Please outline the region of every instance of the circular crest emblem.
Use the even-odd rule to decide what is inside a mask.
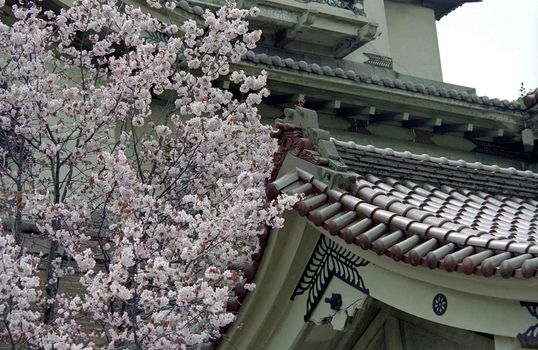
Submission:
[[[432,307],[435,314],[439,316],[443,315],[446,311],[448,306],[448,302],[446,296],[443,294],[439,293],[433,298]]]

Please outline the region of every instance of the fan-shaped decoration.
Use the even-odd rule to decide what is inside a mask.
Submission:
[[[369,294],[369,289],[366,288],[363,280],[359,273],[359,268],[369,265],[368,261],[352,253],[326,237],[321,235],[310,259],[292,295],[291,300],[294,300],[296,296],[301,295],[308,290],[307,309],[304,317],[305,323],[309,319],[324,293],[333,277],[336,277],[366,294]]]

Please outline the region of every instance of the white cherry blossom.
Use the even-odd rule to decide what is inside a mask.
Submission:
[[[238,282],[252,291],[242,272],[259,248],[259,237],[267,226],[282,226],[280,214],[294,204],[297,198],[282,196],[268,204],[265,191],[277,145],[270,135],[271,128],[261,124],[257,106],[268,95],[266,71],[254,77],[231,69],[260,38],[260,31],[249,32],[247,17],[258,15],[258,9],[240,10],[231,1],[214,13],[206,10],[200,24],[191,19],[182,25],[164,22],[132,5],[110,0],[75,0],[71,7],[43,14],[38,3],[12,6],[16,21],[9,25],[0,22],[0,188],[0,216],[4,221],[0,235],[0,341],[16,348],[22,346],[49,349],[141,348],[146,349],[190,349],[220,336],[220,329],[235,319],[226,307]],[[229,79],[243,95],[239,98],[215,84],[218,79]],[[148,5],[163,11],[172,11],[178,3],[149,0]],[[29,253],[35,242],[40,248]]]

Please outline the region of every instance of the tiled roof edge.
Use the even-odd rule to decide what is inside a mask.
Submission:
[[[538,174],[530,170],[522,171],[523,170],[518,170],[512,167],[506,168],[500,167],[497,165],[488,165],[478,162],[473,162],[473,163],[462,160],[450,160],[445,157],[434,157],[427,154],[418,155],[407,151],[403,152],[395,151],[390,148],[377,148],[372,145],[360,145],[350,141],[346,142],[331,138],[331,141],[335,144],[344,147],[353,148],[361,150],[375,152],[381,155],[393,155],[399,157],[421,161],[428,161],[459,167],[463,167],[474,170],[484,170],[493,173],[500,173],[515,176],[520,176],[526,178],[533,178],[538,179]]]
[[[279,56],[270,56],[266,54],[257,54],[249,50],[243,59],[257,64],[261,63],[270,66],[277,67],[321,75],[356,81],[369,84],[409,91],[422,94],[456,100],[513,111],[524,111],[525,109],[516,102],[494,98],[492,99],[486,96],[480,96],[463,91],[459,91],[452,89],[438,88],[432,85],[426,86],[421,83],[415,83],[398,79],[382,78],[375,74],[369,75],[358,73],[352,70],[345,71],[341,68],[334,68],[327,66],[321,66],[315,63],[311,64],[304,61],[296,61],[291,58],[282,58]]]
[[[439,20],[446,16],[457,9],[463,6],[464,2],[458,4],[456,4],[449,7],[443,11],[436,12],[435,14],[436,20]]]
[[[340,188],[330,188],[326,183],[315,176],[297,167],[296,171],[285,174],[267,186],[268,199],[281,193],[296,194],[304,194],[306,197],[294,206],[295,210],[317,226],[323,227],[330,235],[337,235],[349,244],[355,244],[366,250],[372,250],[379,255],[385,255],[412,265],[419,265],[470,274],[480,274],[486,277],[497,275],[505,278],[516,277],[530,278],[535,275],[538,268],[538,247],[535,242],[520,242],[504,237],[490,238],[488,232],[476,230],[467,225],[458,224],[447,219],[390,198],[383,193],[358,182],[351,187],[349,192]],[[361,182],[370,181],[358,178]]]

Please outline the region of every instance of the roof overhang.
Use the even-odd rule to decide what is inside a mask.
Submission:
[[[477,2],[482,2],[482,0],[393,0],[391,1],[410,3],[418,4],[432,9],[434,10],[436,20],[440,19],[449,13],[466,3]]]
[[[423,0],[422,3],[425,6],[432,8],[435,12],[436,20],[442,19],[441,18],[457,8],[466,3],[475,2],[480,2],[483,0]]]
[[[355,118],[368,118],[369,123],[386,123],[399,122],[406,128],[419,128],[430,129],[435,128],[436,132],[458,132],[470,139],[479,138],[500,139],[504,142],[521,142],[521,133],[529,116],[513,103],[504,100],[500,105],[498,100],[450,90],[406,82],[398,80],[382,79],[375,75],[369,76],[359,72],[345,71],[339,68],[332,69],[313,64],[263,54],[257,55],[252,53],[252,58],[247,53],[247,59],[236,65],[237,69],[242,69],[250,74],[256,74],[261,69],[267,70],[269,79],[268,86],[272,93],[267,103],[280,107],[292,107],[303,100],[306,107],[318,110],[322,108],[325,113],[347,120]]]
[[[257,265],[257,272],[254,281],[257,287],[243,302],[236,323],[228,330],[226,340],[219,345],[221,350],[266,348],[299,349],[302,331],[310,326],[322,316],[331,312],[324,300],[333,293],[342,293],[343,305],[350,305],[353,301],[370,297],[405,313],[442,325],[504,337],[515,338],[534,326],[537,321],[530,310],[538,300],[534,291],[538,287],[537,280],[506,280],[501,278],[479,279],[459,274],[406,265],[351,244],[344,243],[340,238],[330,235],[324,228],[313,225],[306,217],[301,217],[295,210],[285,213],[286,224],[284,228],[271,231],[262,259]],[[334,275],[329,279],[312,273],[318,268],[324,269],[319,263],[335,259],[350,262],[345,271],[356,279],[344,277],[345,273]],[[435,299],[444,297],[448,304],[444,309],[436,310]]]
[[[480,190],[456,189],[409,182],[405,179],[378,178],[368,163],[379,169],[398,168],[397,158],[407,159],[416,166],[416,173],[431,180],[443,176],[442,172],[469,172],[470,186],[481,181],[479,176],[489,177],[485,181],[492,184],[498,177],[511,181],[538,181],[538,174],[461,161],[455,162],[423,155],[386,151],[377,156],[372,146],[358,148],[350,144],[338,144],[319,128],[312,111],[297,107],[294,112],[285,111],[286,119],[277,121],[278,131],[273,136],[279,139],[280,150],[276,158],[274,180],[267,187],[268,199],[274,198],[280,194],[302,194],[301,200],[286,214],[284,228],[271,230],[263,239],[263,256],[246,269],[247,282],[255,282],[257,289],[246,298],[244,294],[239,297],[237,327],[231,327],[219,349],[281,348],[298,349],[303,339],[305,329],[335,313],[327,305],[336,292],[342,299],[342,305],[353,305],[358,300],[373,300],[400,312],[441,325],[518,340],[524,345],[538,344],[538,338],[532,332],[538,321],[538,296],[533,292],[537,287],[538,249],[533,236],[536,231],[533,217],[538,214],[538,202],[531,199],[488,195]],[[339,147],[362,152],[346,158]],[[431,166],[441,170],[429,175],[419,167]],[[358,305],[355,317],[365,309]]]

